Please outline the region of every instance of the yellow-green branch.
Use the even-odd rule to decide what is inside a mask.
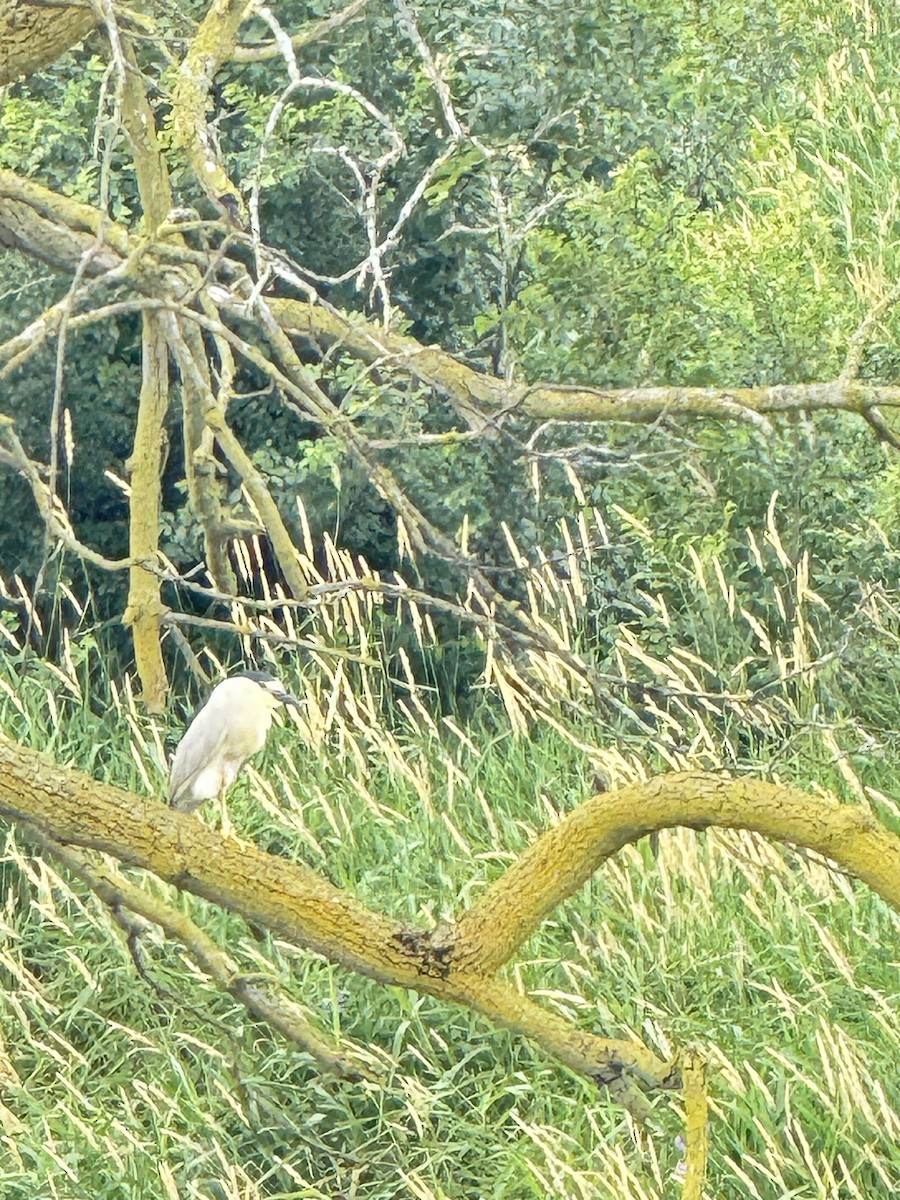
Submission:
[[[238,31],[250,7],[246,0],[213,0],[179,68],[172,107],[173,144],[186,150],[196,177],[216,208],[230,219],[237,217],[241,208],[240,193],[229,178],[208,125],[206,113],[213,80],[220,66],[232,56]]]
[[[465,970],[449,968],[441,955],[445,939],[412,930],[365,906],[306,867],[209,828],[200,820],[46,762],[39,754],[0,736],[0,810],[37,828],[55,841],[100,850],[239,914],[298,944],[311,948],[343,966],[384,983],[402,986],[465,1006],[534,1040],[573,1070],[615,1088],[616,1094],[640,1116],[640,1104],[622,1073],[633,1073],[647,1086],[669,1087],[678,1076],[640,1043],[599,1037],[585,1032],[521,995],[510,985],[471,966]]]
[[[462,967],[476,964],[481,971],[494,971],[507,962],[550,912],[581,887],[593,872],[614,853],[651,832],[679,825],[700,829],[712,826],[755,831],[768,838],[792,843],[825,855],[845,871],[863,881],[900,911],[900,838],[879,823],[869,810],[756,779],[731,779],[698,771],[656,777],[650,781],[592,797],[534,843],[457,922],[454,928],[452,958]]]

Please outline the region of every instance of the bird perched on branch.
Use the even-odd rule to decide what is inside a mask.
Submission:
[[[276,708],[288,704],[299,706],[299,701],[285,690],[278,679],[265,672],[248,671],[228,678],[218,684],[190,723],[176,750],[170,772],[168,795],[170,806],[182,812],[191,812],[205,801],[223,795],[232,785],[247,759],[264,747]]]

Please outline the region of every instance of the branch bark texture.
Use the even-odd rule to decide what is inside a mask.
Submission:
[[[0,4],[0,86],[4,86],[21,77],[26,77],[55,60],[58,56],[85,37],[96,24],[96,17],[89,4],[52,4],[24,3],[20,0],[3,0]]]
[[[702,772],[687,772],[656,777],[647,782],[592,797],[539,839],[456,923],[454,959],[464,965],[471,958],[483,970],[496,970],[511,957],[551,911],[580,887],[600,865],[620,849],[651,833],[678,825],[702,830],[713,826],[754,831],[772,840],[783,841],[813,850],[836,862],[847,873],[862,880],[900,912],[900,838],[878,822],[866,807],[846,805],[789,787],[753,779],[732,779]]]

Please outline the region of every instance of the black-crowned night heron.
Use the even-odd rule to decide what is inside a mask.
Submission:
[[[177,748],[171,767],[168,793],[170,806],[182,812],[191,812],[204,802],[222,795],[234,782],[246,760],[264,747],[276,708],[285,704],[299,705],[299,701],[288,693],[274,676],[263,672],[245,672],[225,679],[215,687],[206,702],[194,716]]]

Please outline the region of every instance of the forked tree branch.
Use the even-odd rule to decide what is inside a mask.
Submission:
[[[844,408],[872,418],[879,406],[900,405],[900,388],[871,388],[850,379],[825,384],[732,390],[650,388],[615,392],[553,384],[515,385],[479,373],[445,353],[318,305],[257,295],[241,264],[211,255],[205,272],[198,269],[197,252],[184,247],[178,236],[157,242],[137,238],[98,211],[0,170],[0,236],[14,228],[32,251],[73,266],[72,253],[92,248],[86,273],[107,274],[167,308],[183,333],[169,340],[179,357],[184,386],[186,436],[192,430],[186,470],[195,503],[199,498],[207,543],[207,554],[220,590],[233,591],[215,478],[204,481],[196,451],[212,433],[257,492],[257,505],[265,501],[264,520],[295,598],[305,596],[293,567],[295,552],[288,532],[262,480],[232,435],[219,403],[209,404],[212,382],[202,332],[207,331],[219,345],[262,371],[285,400],[342,442],[398,516],[401,527],[417,551],[441,557],[467,573],[472,609],[492,627],[509,629],[535,647],[552,654],[599,694],[603,690],[587,664],[506,600],[480,566],[431,523],[399,483],[387,460],[371,447],[360,427],[338,408],[299,357],[290,334],[305,337],[360,358],[379,372],[403,371],[448,396],[465,424],[489,434],[508,413],[558,421],[647,420],[678,412],[732,419],[738,414],[759,424],[766,413],[813,407]],[[0,352],[20,362],[25,351],[18,337]],[[232,328],[231,319],[255,322],[256,332],[242,337]],[[159,608],[148,601],[143,613],[158,631]],[[35,337],[46,335],[58,318],[50,309]],[[143,564],[153,559],[146,546],[132,559]],[[159,374],[158,365],[147,370],[148,387]],[[87,314],[75,314],[68,322],[71,328]]]
[[[74,770],[54,766],[35,752],[0,736],[0,813],[29,823],[56,842],[104,852],[230,910],[288,940],[311,949],[345,967],[381,982],[405,987],[463,1005],[535,1041],[571,1069],[607,1086],[640,1117],[647,1111],[633,1079],[648,1087],[677,1087],[679,1073],[638,1042],[603,1038],[580,1030],[560,1016],[546,1011],[508,984],[478,968],[457,971],[444,957],[444,938],[410,928],[369,908],[309,868],[211,829],[196,818],[173,811],[162,804],[95,781]]]

